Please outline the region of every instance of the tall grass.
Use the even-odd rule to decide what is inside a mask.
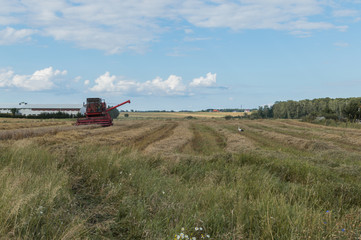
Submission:
[[[180,233],[182,228],[189,229],[200,227],[213,239],[357,239],[361,233],[361,187],[356,177],[350,177],[331,168],[324,168],[311,162],[304,162],[289,158],[268,158],[264,155],[252,154],[206,153],[196,156],[188,155],[178,156],[173,159],[144,155],[140,152],[125,149],[119,152],[107,147],[85,145],[59,152],[50,152],[45,147],[31,146],[22,148],[16,147],[2,149],[0,160],[0,235],[5,238],[28,239],[38,238],[55,239],[101,238],[128,239],[173,239],[175,234]],[[213,132],[206,128],[198,128],[198,131]]]
[[[10,239],[12,238],[31,239],[37,238],[60,239],[76,238],[86,231],[81,219],[77,214],[73,214],[73,204],[71,193],[69,187],[69,177],[64,169],[59,169],[51,154],[46,150],[32,146],[28,148],[14,148],[1,151],[0,160],[0,236]]]

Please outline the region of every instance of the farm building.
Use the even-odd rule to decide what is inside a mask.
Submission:
[[[30,115],[38,115],[42,113],[53,113],[62,112],[70,114],[78,114],[83,106],[82,104],[30,104],[23,102],[20,103],[16,104],[0,104],[0,113],[11,113],[12,108],[13,109],[17,109],[19,114],[27,116]]]

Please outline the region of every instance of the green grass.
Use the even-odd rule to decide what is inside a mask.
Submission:
[[[23,149],[8,149],[2,151],[0,172],[1,192],[0,234],[5,237],[26,239],[41,238],[51,239],[104,238],[129,239],[172,239],[174,235],[181,232],[181,228],[192,229],[196,226],[201,227],[214,239],[297,239],[352,239],[360,236],[360,212],[361,200],[360,184],[329,169],[322,169],[308,163],[289,160],[268,159],[252,154],[232,154],[224,153],[195,157],[189,156],[179,161],[172,161],[156,157],[145,156],[136,152],[113,152],[110,148],[86,146],[80,147],[59,155],[52,154],[43,148],[33,146]]]
[[[193,133],[193,137],[191,141],[183,147],[182,151],[187,153],[199,155],[199,154],[204,155],[210,155],[216,153],[223,152],[226,145],[226,140],[224,136],[219,133],[214,129],[208,126],[201,124],[192,124],[191,129]]]

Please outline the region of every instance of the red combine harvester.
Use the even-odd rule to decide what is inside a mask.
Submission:
[[[76,124],[77,125],[81,125],[98,124],[105,127],[113,125],[112,119],[109,113],[109,111],[110,111],[118,107],[127,103],[130,103],[130,99],[124,102],[113,107],[107,109],[106,103],[100,98],[87,98],[87,100],[85,118],[78,118]]]

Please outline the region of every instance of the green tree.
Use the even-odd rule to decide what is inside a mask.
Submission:
[[[109,113],[112,119],[116,119],[119,115],[120,113],[118,109],[116,107],[114,110],[113,108],[110,112],[109,110]]]
[[[15,117],[15,115],[19,114],[19,109],[15,108],[11,108],[10,110],[12,114],[13,117]]]
[[[360,107],[360,102],[356,100],[351,100],[345,107],[343,111],[344,116],[350,121],[354,122],[355,121],[358,119],[360,119],[361,114]]]

